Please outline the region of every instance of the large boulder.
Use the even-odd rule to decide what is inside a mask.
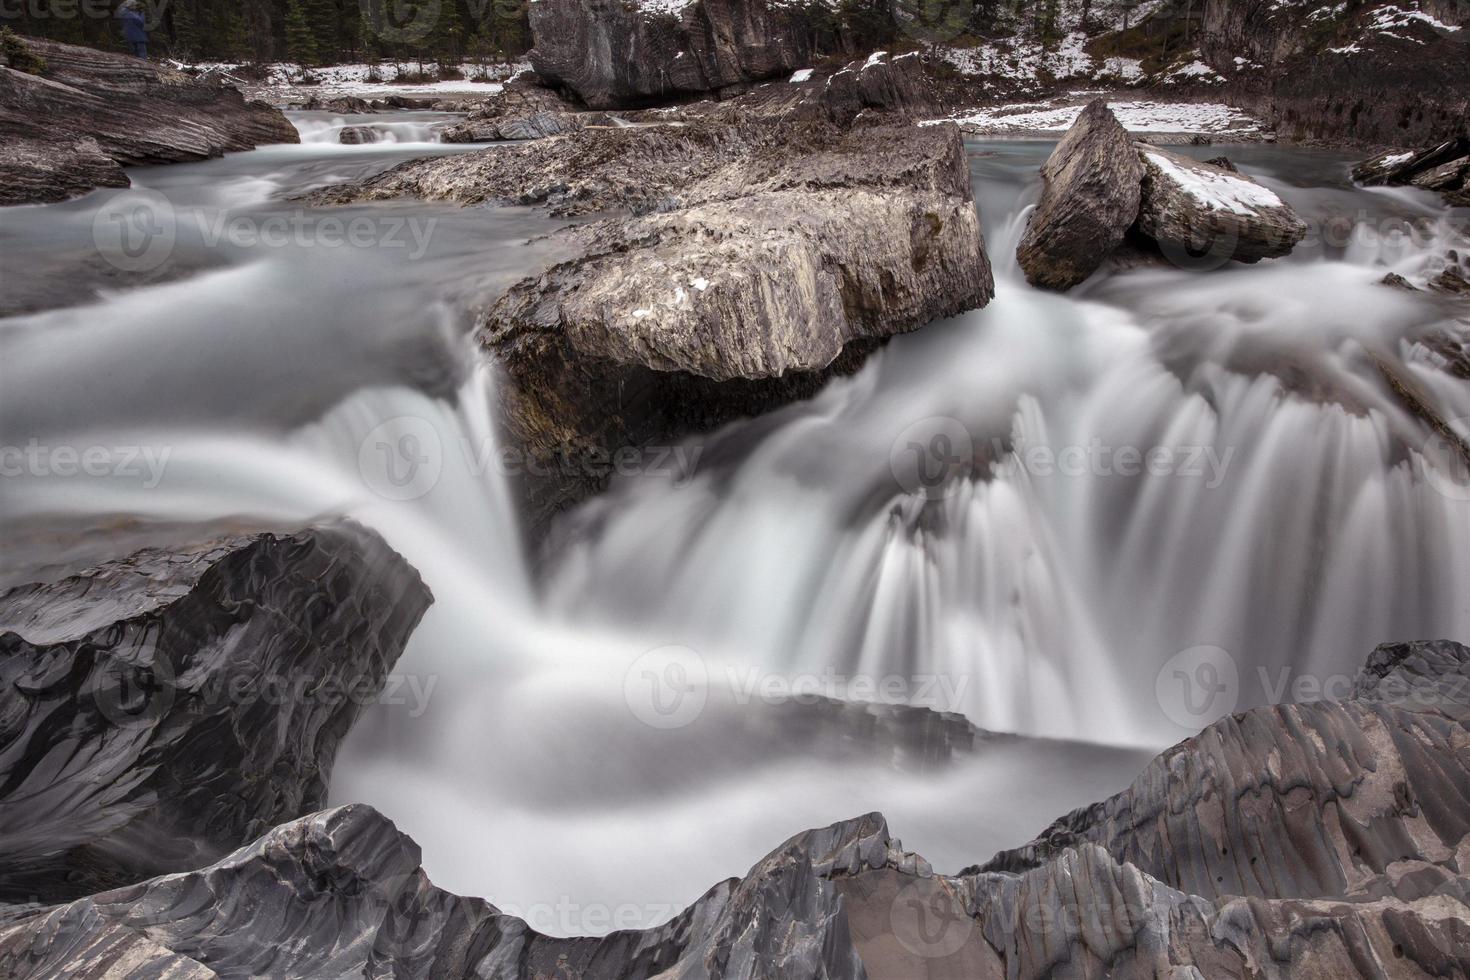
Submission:
[[[1263,708],[1221,721],[1163,755],[1125,793],[1065,818],[1031,845],[954,876],[942,875],[892,837],[882,816],[874,813],[794,836],[755,865],[745,877],[720,883],[666,925],[594,938],[549,938],[482,901],[454,896],[429,883],[414,843],[368,807],[348,806],[286,824],[211,866],[52,907],[0,910],[0,971],[19,980],[63,975],[85,980],[121,974],[190,977],[312,976],[475,977],[509,980],[531,977],[834,980],[1040,980],[1057,977],[1173,978],[1242,977],[1417,978],[1463,976],[1470,968],[1470,761],[1464,733],[1470,718],[1470,649],[1451,643],[1414,643],[1378,649],[1343,702]]]
[[[551,83],[570,89],[592,108],[635,107],[686,96],[743,87],[752,82],[782,77],[809,65],[823,52],[838,50],[838,38],[828,5],[821,0],[590,0],[538,0],[527,8],[535,44],[528,57],[535,71]]]
[[[460,143],[539,139],[549,136],[562,135],[580,130],[589,121],[602,122],[606,119],[599,114],[581,113],[578,107],[547,86],[534,73],[526,72],[510,80],[501,91],[488,98],[463,121],[445,130],[441,135],[442,142]]]
[[[479,338],[508,374],[499,390],[510,441],[526,461],[524,487],[532,530],[541,530],[555,513],[602,489],[612,472],[610,461],[811,395],[832,375],[852,371],[885,338],[987,303],[993,290],[960,135],[953,126],[881,125],[842,129],[815,118],[780,123],[703,120],[683,127],[595,130],[499,150],[405,164],[358,185],[333,187],[310,197],[319,203],[411,195],[473,204],[489,201],[550,204],[559,215],[630,210],[559,234],[570,257],[515,285],[481,317]]]
[[[1159,245],[1167,257],[1182,259],[1204,255],[1248,263],[1288,255],[1307,232],[1306,224],[1273,192],[1238,171],[1212,163],[1204,163],[1151,145],[1139,147],[1145,169],[1142,185],[1142,196],[1136,228]]]
[[[363,705],[375,698],[431,599],[415,571],[377,535],[349,522],[336,522],[289,533],[233,533],[179,546],[152,548],[0,594],[0,866],[0,901],[67,899],[214,860],[276,824],[323,807],[336,749]]]
[[[299,134],[281,112],[261,102],[247,102],[238,90],[217,80],[202,80],[151,62],[92,49],[27,38],[19,42],[44,63],[36,74],[0,66],[0,205],[60,201],[100,186],[128,186],[121,166],[203,160],[266,143],[299,143]]]
[[[1124,236],[1139,214],[1144,168],[1132,140],[1102,100],[1095,100],[1086,107],[1042,167],[1043,192],[1019,246],[1017,258],[1029,282],[1045,289],[1066,290],[1085,281],[1122,242]]]

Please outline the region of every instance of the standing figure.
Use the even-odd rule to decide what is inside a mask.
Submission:
[[[138,0],[126,0],[116,11],[116,17],[121,25],[125,39],[131,47],[134,55],[140,58],[147,59],[148,32],[145,17],[140,8]]]

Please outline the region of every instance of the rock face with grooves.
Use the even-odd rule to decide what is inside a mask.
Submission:
[[[1410,185],[1439,193],[1449,206],[1470,206],[1470,136],[1462,136],[1419,150],[1390,150],[1354,166],[1352,173],[1354,180],[1367,186],[1401,186]]]
[[[610,118],[600,113],[587,113],[545,85],[544,81],[529,72],[508,81],[502,91],[490,97],[462,122],[445,130],[441,136],[442,142],[461,143],[536,139],[575,132],[590,124],[616,125]]]
[[[420,868],[418,848],[369,807],[345,806],[284,825],[213,865],[45,909],[16,907],[0,914],[0,971],[19,980],[63,975],[88,980],[120,967],[178,977],[347,976],[530,978],[571,976],[591,980],[637,977],[810,980],[1035,980],[1058,977],[1183,978],[1245,977],[1416,978],[1464,976],[1470,962],[1470,648],[1444,642],[1391,645],[1376,650],[1343,703],[1264,708],[1226,719],[1165,753],[1125,793],[1065,818],[1031,845],[954,876],[940,875],[892,837],[881,815],[872,814],[792,837],[740,878],[721,882],[667,925],[588,940],[546,937],[483,902],[434,888]]]
[[[741,89],[753,82],[777,78],[811,65],[820,53],[839,50],[839,37],[825,21],[830,9],[820,0],[582,0],[537,0],[527,8],[535,46],[528,57],[536,73],[554,85],[567,87],[591,108],[635,107],[692,95]]]
[[[207,863],[285,820],[323,807],[335,752],[363,704],[374,699],[431,599],[415,571],[374,533],[340,521],[288,534],[229,535],[185,547],[143,550],[54,581],[12,588],[0,596],[0,866],[0,901],[59,900]]]
[[[1307,232],[1306,224],[1279,197],[1238,171],[1194,160],[1157,147],[1140,147],[1146,171],[1142,183],[1142,197],[1137,223],[1138,230],[1158,244],[1167,256],[1195,256],[1206,253],[1218,258],[1250,263],[1288,255]]]
[[[411,195],[473,204],[488,201],[547,204],[559,215],[632,210],[561,233],[569,258],[515,285],[480,318],[480,339],[507,371],[501,405],[512,442],[529,461],[523,487],[534,533],[556,514],[604,487],[616,454],[659,445],[811,395],[832,375],[852,371],[883,339],[988,303],[993,291],[960,135],[953,126],[873,125],[839,128],[818,115],[783,120],[702,119],[682,127],[594,130],[483,153],[411,162],[357,185],[332,187],[308,199],[328,203]]]
[[[121,166],[203,160],[266,143],[299,143],[297,131],[278,110],[259,102],[247,102],[238,90],[217,81],[204,81],[148,61],[91,49],[28,38],[21,42],[46,64],[40,76],[0,66],[0,205],[60,201],[100,186],[129,186]]]
[[[1095,100],[1087,106],[1044,164],[1042,197],[1030,220],[1016,255],[1029,282],[1044,289],[1065,290],[1081,283],[1096,271],[1108,255],[1118,247],[1139,213],[1143,166],[1131,139],[1102,100]]]

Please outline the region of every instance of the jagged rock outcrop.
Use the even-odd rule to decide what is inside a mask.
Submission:
[[[55,580],[13,588],[0,595],[0,880],[0,901],[69,899],[162,873],[199,867],[284,821],[323,807],[336,748],[364,704],[375,698],[431,599],[416,572],[377,535],[346,521],[286,533],[231,534],[190,545],[140,551]]]
[[[1123,266],[1165,260],[1187,269],[1221,265],[1230,260],[1251,263],[1288,254],[1305,235],[1308,227],[1276,194],[1252,180],[1226,158],[1204,163],[1151,145],[1133,142],[1101,99],[1088,104],[1043,166],[1043,194],[1018,248],[1017,258],[1030,283],[1062,292],[1082,282],[1110,258]]]
[[[1029,282],[1045,289],[1066,290],[1086,280],[1122,242],[1125,234],[1138,216],[1144,167],[1129,135],[1101,99],[1092,101],[1083,111],[1042,167],[1042,197],[1030,219],[1016,256]]]
[[[529,72],[509,81],[502,91],[489,98],[462,122],[446,129],[441,136],[442,142],[459,143],[538,139],[576,132],[588,125],[616,125],[611,118],[601,113],[587,113],[545,85],[543,80]]]
[[[1140,152],[1145,166],[1137,229],[1156,243],[1167,257],[1209,256],[1247,263],[1288,255],[1307,232],[1306,224],[1279,197],[1238,171],[1194,160],[1157,147],[1143,147]]]
[[[1463,134],[1470,107],[1470,72],[1465,71],[1470,6],[1456,0],[1420,0],[1414,3],[1379,0],[1345,5],[1326,0],[1263,4],[1239,0],[1206,0],[1197,37],[1204,62],[1231,81],[1225,97],[1269,122],[1284,137],[1356,145],[1422,145]]]
[[[916,51],[890,58],[887,52],[876,52],[865,59],[851,63],[827,77],[815,91],[814,99],[840,119],[851,119],[866,109],[905,113],[913,116],[938,115],[944,100],[921,55]]]
[[[783,980],[1041,980],[1060,976],[1138,978],[1266,977],[1413,978],[1462,976],[1470,967],[1470,648],[1444,642],[1391,645],[1375,651],[1344,702],[1264,708],[1225,719],[1165,754],[1125,793],[1065,818],[1033,844],[955,876],[942,876],[892,838],[881,815],[871,814],[793,837],[737,880],[723,881],[666,926],[590,939],[547,938],[485,903],[440,891],[423,875],[416,846],[368,807],[346,806],[284,825],[214,865],[46,909],[14,908],[0,914],[0,969],[20,980],[58,975],[93,979],[120,965],[172,976],[560,977],[779,978]]]
[[[1355,181],[1367,186],[1413,186],[1440,193],[1448,205],[1455,206],[1470,206],[1470,137],[1461,136],[1421,150],[1391,150],[1364,161],[1353,168],[1352,175]]]
[[[535,72],[552,84],[570,89],[590,108],[636,107],[696,94],[730,92],[753,82],[777,78],[812,64],[821,54],[842,49],[827,6],[818,0],[701,0],[697,3],[682,0],[539,0],[529,6],[529,23],[536,44],[528,57]]]
[[[46,64],[39,76],[0,66],[0,205],[60,201],[100,186],[128,186],[121,166],[202,160],[268,143],[298,143],[297,131],[278,110],[259,102],[247,102],[239,91],[218,81],[199,79],[148,61],[91,49],[26,38],[21,42]]]
[[[332,187],[309,198],[326,203],[414,195],[469,204],[491,201],[549,204],[558,215],[626,209],[635,213],[580,226],[559,235],[571,257],[516,285],[481,317],[480,338],[508,373],[499,395],[511,442],[527,461],[525,491],[533,528],[605,486],[615,454],[641,451],[811,394],[834,373],[851,371],[884,338],[987,303],[993,290],[959,132],[950,126],[879,125],[842,129],[815,117],[778,122],[701,121],[684,127],[599,130],[478,154],[411,162],[357,185]]]

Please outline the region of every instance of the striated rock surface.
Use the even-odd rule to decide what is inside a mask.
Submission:
[[[547,204],[559,215],[631,210],[560,234],[571,257],[516,285],[481,317],[480,336],[509,376],[500,393],[511,440],[528,461],[525,493],[533,529],[604,486],[618,452],[637,452],[812,394],[831,375],[852,370],[884,338],[987,303],[993,290],[959,132],[950,126],[872,125],[843,130],[817,117],[780,122],[704,120],[682,127],[597,130],[484,153],[408,163],[357,185],[328,188],[309,199],[326,203],[410,195],[474,204],[489,201]]]
[[[0,901],[59,900],[210,862],[282,821],[322,807],[335,751],[363,704],[375,698],[431,598],[414,570],[373,532],[340,521],[292,533],[234,534],[169,549],[146,549],[55,580],[13,588],[0,595],[0,884]]]
[[[442,142],[461,143],[537,139],[576,132],[588,125],[616,125],[612,119],[601,113],[587,113],[545,85],[543,81],[529,72],[508,82],[502,91],[487,99],[462,122],[445,130],[441,136]]]
[[[1251,263],[1288,254],[1307,232],[1306,224],[1279,197],[1235,169],[1199,162],[1157,147],[1140,148],[1145,168],[1137,229],[1157,243],[1167,256],[1197,256],[1205,253],[1216,258]]]
[[[100,51],[27,38],[22,42],[46,63],[40,76],[0,66],[0,205],[64,200],[98,186],[128,186],[120,166],[201,160],[267,143],[299,142],[297,131],[279,111],[262,103],[247,102],[238,90],[214,80],[201,80],[148,61]]]
[[[635,107],[692,95],[741,89],[752,82],[782,77],[811,64],[820,53],[840,50],[839,39],[829,21],[829,8],[818,0],[701,0],[697,2],[650,2],[646,0],[539,0],[529,6],[529,23],[536,45],[528,56],[534,71],[554,85],[567,87],[591,108]]]
[[[1144,169],[1132,140],[1102,100],[1095,100],[1086,107],[1042,167],[1043,190],[1018,249],[1017,258],[1029,282],[1045,289],[1066,290],[1085,281],[1122,242],[1125,234],[1138,216]]]
[[[180,977],[302,976],[672,978],[781,978],[785,980],[1023,980],[1061,977],[1180,978],[1231,977],[1418,978],[1462,976],[1470,966],[1470,744],[1470,648],[1443,642],[1392,645],[1376,650],[1342,702],[1259,709],[1221,721],[1161,756],[1127,792],[1065,818],[1031,845],[955,876],[940,875],[891,836],[881,815],[871,814],[793,837],[737,880],[723,881],[666,926],[590,939],[547,938],[483,902],[437,890],[423,874],[416,846],[370,808],[350,805],[286,824],[208,868],[142,883],[52,908],[13,908],[0,914],[0,970],[20,980],[63,974],[85,980],[122,968]]]

